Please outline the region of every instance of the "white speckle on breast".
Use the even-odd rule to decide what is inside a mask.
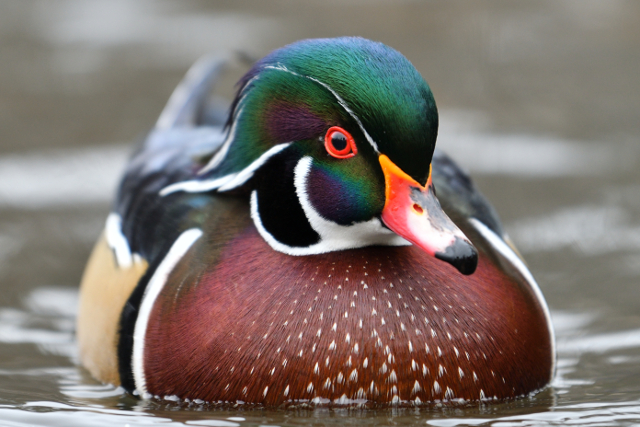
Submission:
[[[455,397],[454,396],[453,390],[448,387],[447,386],[444,397],[447,400],[449,400]]]

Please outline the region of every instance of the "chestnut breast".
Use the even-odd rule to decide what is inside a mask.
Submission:
[[[154,395],[170,395],[214,401],[240,401],[273,405],[296,400],[355,399],[378,403],[515,397],[543,387],[549,380],[552,362],[550,337],[543,311],[530,288],[506,275],[481,251],[477,271],[471,276],[462,276],[453,267],[434,258],[415,247],[372,247],[297,258],[271,250],[252,225],[226,243],[219,257],[208,265],[202,255],[214,252],[206,238],[201,239],[173,271],[152,310],[146,335],[144,359],[147,390]]]

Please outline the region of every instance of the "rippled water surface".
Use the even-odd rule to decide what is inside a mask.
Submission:
[[[640,51],[640,3],[632,1],[477,2],[351,1],[326,0],[300,3],[247,1],[225,2],[79,1],[0,1],[0,426],[192,425],[197,426],[300,425],[496,425],[640,425]],[[220,86],[220,95],[228,97],[242,67],[242,58],[258,58],[270,50],[299,38],[356,34],[383,41],[404,53],[430,82],[441,112],[440,145],[469,170],[484,193],[495,203],[509,233],[526,258],[550,305],[557,338],[558,370],[552,385],[538,394],[514,402],[372,410],[347,408],[306,407],[275,411],[249,407],[219,408],[171,401],[141,401],[95,381],[77,364],[74,331],[78,283],[90,248],[100,232],[131,143],[152,125],[169,95],[189,65],[203,53],[218,52],[232,58],[230,69]]]

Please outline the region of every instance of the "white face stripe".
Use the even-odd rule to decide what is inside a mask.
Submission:
[[[242,185],[252,177],[256,170],[263,166],[267,160],[288,147],[292,143],[283,143],[272,147],[264,153],[257,159],[241,171],[218,178],[207,180],[192,180],[175,183],[163,188],[159,193],[163,197],[174,192],[181,191],[192,193],[204,192],[216,190],[223,192],[236,188]]]
[[[236,114],[230,130],[226,138],[219,151],[213,157],[197,174],[202,175],[214,169],[220,165],[226,156],[235,137],[238,122],[244,108],[243,103],[248,93],[243,93],[237,105],[238,112]],[[331,92],[338,102],[344,109],[356,122],[375,152],[379,154],[379,150],[377,144],[368,133],[360,120],[342,98],[330,86],[315,78],[308,76],[301,75],[288,69],[284,65],[280,64],[277,66],[266,66],[265,69],[272,69],[286,72],[296,76],[306,78],[319,84]],[[243,91],[247,90],[253,82],[259,79],[259,75],[256,75],[245,84]],[[209,191],[216,188],[206,187],[206,190],[189,190],[186,188],[200,188],[197,186],[193,187],[189,185],[182,191]],[[177,190],[173,190],[161,195],[165,195]],[[161,191],[166,191],[170,186]]]
[[[551,335],[552,357],[552,364],[550,376],[550,380],[553,379],[556,365],[556,356],[555,335],[548,306],[540,289],[537,283],[526,266],[517,254],[501,238],[483,223],[475,218],[470,218],[468,221],[505,259],[509,261],[512,265],[523,277],[527,282],[532,290],[542,309]]]
[[[263,166],[269,159],[288,147],[292,143],[290,142],[276,145],[272,147],[264,153],[261,156],[240,172],[230,181],[221,186],[218,191],[224,192],[236,188],[242,185],[252,177],[256,170]]]
[[[134,329],[133,343],[132,366],[136,390],[144,397],[147,393],[146,382],[146,378],[144,370],[144,361],[145,339],[149,318],[156,299],[164,286],[169,275],[177,264],[192,246],[202,235],[202,230],[196,228],[192,228],[182,233],[176,240],[165,257],[156,269],[148,283],[140,306],[139,312]]]
[[[119,268],[127,268],[131,267],[133,260],[128,241],[121,230],[121,218],[119,214],[113,212],[108,215],[105,226],[105,237],[108,245],[114,253],[116,262]]]
[[[257,190],[253,191],[251,195],[251,216],[259,233],[274,250],[294,256],[309,255],[362,247],[374,245],[397,246],[411,245],[410,243],[382,225],[381,221],[377,218],[347,226],[339,225],[320,216],[310,202],[306,190],[306,181],[312,162],[312,157],[304,157],[299,161],[294,170],[294,183],[299,201],[308,220],[312,227],[320,235],[320,241],[308,247],[291,247],[278,241],[264,228],[259,215],[257,195]]]
[[[302,75],[290,70],[283,65],[279,64],[276,66],[265,66],[264,69],[270,69],[282,71],[286,72],[299,77],[303,77],[313,81],[319,84],[331,92],[338,102],[357,123],[359,127],[365,136],[365,137],[374,150],[375,152],[379,154],[379,150],[377,144],[368,133],[365,129],[361,121],[350,108],[347,104],[330,86],[319,80],[315,78],[308,76]]]

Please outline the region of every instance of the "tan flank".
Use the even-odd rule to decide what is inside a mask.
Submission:
[[[146,270],[148,265],[146,261],[134,262],[130,268],[122,269],[116,265],[114,254],[109,247],[103,234],[95,245],[82,278],[80,287],[79,310],[77,321],[77,336],[79,347],[80,361],[90,372],[96,378],[104,382],[116,385],[120,384],[117,360],[117,349],[119,322],[123,307],[139,280]]]

